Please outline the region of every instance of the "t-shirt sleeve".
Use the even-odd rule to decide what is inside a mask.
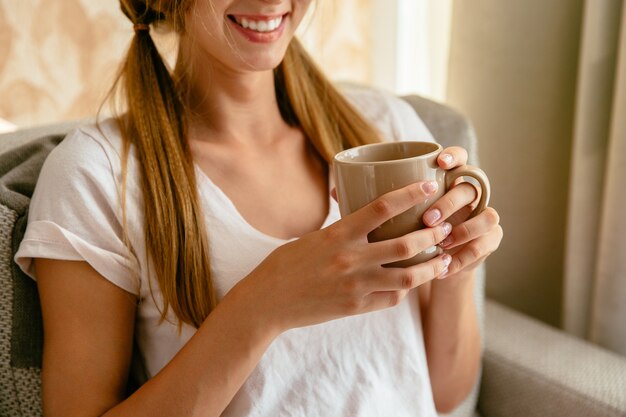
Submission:
[[[69,134],[49,155],[43,165],[29,208],[28,225],[23,239],[15,256],[16,263],[31,278],[36,279],[33,260],[37,258],[78,261],[85,261],[110,282],[131,293],[138,295],[140,288],[138,263],[131,250],[124,244],[119,193],[113,166],[102,140],[98,140],[78,128]]]

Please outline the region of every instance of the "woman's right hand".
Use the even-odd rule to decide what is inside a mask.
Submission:
[[[436,182],[418,182],[383,195],[366,206],[326,228],[308,234],[275,250],[251,273],[233,289],[244,301],[250,314],[267,319],[279,331],[315,324],[346,316],[360,314],[397,305],[410,290],[444,273],[451,260],[450,255],[444,254],[424,263],[405,268],[388,268],[380,265],[410,258],[442,241],[450,233],[451,227],[448,222],[432,228],[422,229],[397,238],[380,242],[368,243],[367,234],[386,221],[431,197],[436,191]]]

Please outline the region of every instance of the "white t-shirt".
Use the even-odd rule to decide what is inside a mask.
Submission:
[[[413,295],[394,308],[284,332],[272,344],[222,416],[251,417],[325,417],[436,416],[428,373],[417,298]],[[127,213],[131,253],[123,243],[120,196],[122,140],[115,121],[110,119],[97,126],[85,126],[71,132],[50,154],[44,164],[30,205],[27,231],[14,259],[23,271],[35,279],[32,258],[84,260],[106,279],[139,297],[135,336],[149,375],[154,376],[176,354],[195,332],[193,327],[184,324],[180,334],[174,316],[160,324],[161,293],[155,280],[149,276],[143,230],[143,212],[135,155],[131,147],[128,169]],[[287,241],[264,234],[247,223],[227,196],[196,166],[199,192],[209,235],[212,276],[220,298],[252,270],[269,254]],[[433,140],[432,136],[408,104],[391,95],[370,90],[346,91],[347,98],[391,140]],[[330,209],[323,228],[340,219],[337,203],[329,195]]]

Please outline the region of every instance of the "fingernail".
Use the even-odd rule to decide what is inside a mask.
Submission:
[[[437,191],[438,187],[438,183],[435,181],[427,181],[423,183],[422,184],[422,190],[427,194],[431,194]]]
[[[454,161],[454,159],[452,155],[447,153],[443,153],[445,154],[441,154],[440,159],[447,165],[451,165]]]
[[[451,235],[447,237],[441,242],[440,242],[439,246],[444,247],[450,246],[454,241],[454,239]]]
[[[449,273],[448,268],[445,268],[437,278],[439,279],[443,279],[447,277],[447,275],[448,271]]]
[[[443,222],[441,226],[443,231],[445,235],[449,235],[452,229],[452,225],[450,223],[446,222]]]
[[[447,254],[444,254],[442,257],[442,261],[445,267],[446,270],[451,263],[452,259],[451,255]]]
[[[437,209],[433,209],[428,211],[424,214],[424,221],[427,223],[432,225],[434,223],[441,218],[441,212]]]

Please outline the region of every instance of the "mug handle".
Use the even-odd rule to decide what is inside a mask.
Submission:
[[[481,185],[481,196],[477,206],[472,212],[469,217],[470,218],[474,217],[484,210],[488,205],[490,198],[490,183],[484,171],[477,167],[468,165],[464,165],[445,172],[445,180],[446,190],[449,190],[454,181],[460,177],[467,176],[474,178]]]

